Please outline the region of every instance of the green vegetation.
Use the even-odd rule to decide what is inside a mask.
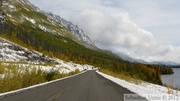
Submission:
[[[179,64],[178,66],[172,66],[172,68],[180,68]]]
[[[78,41],[77,38],[74,37],[69,30],[68,30],[62,25],[55,21],[48,18],[44,13],[38,12],[37,13],[36,8],[32,7],[31,6],[31,5],[26,4],[17,2],[16,0],[4,0],[4,2],[10,4],[14,6],[16,8],[10,8],[9,5],[3,5],[3,7],[0,3],[0,9],[2,9],[4,11],[7,18],[10,21],[14,24],[17,25],[21,25],[26,26],[26,28],[30,26],[36,29],[40,29],[40,25],[42,29],[44,29],[45,32],[50,32],[51,34],[60,35],[71,38],[72,39]],[[33,22],[35,23],[32,23]]]
[[[53,70],[49,72],[44,71],[39,68],[34,68],[31,66],[23,66],[17,63],[9,63],[11,64],[5,63],[6,64],[0,63],[0,93],[6,92],[9,91],[15,90],[37,84],[53,80],[60,78],[61,78],[72,75],[79,73],[79,70],[73,71],[75,72],[71,72],[68,74],[62,74],[55,70]]]

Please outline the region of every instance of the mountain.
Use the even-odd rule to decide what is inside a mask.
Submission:
[[[119,52],[117,53],[115,53],[123,59],[123,60],[131,62],[139,62],[135,59],[134,59],[126,54],[127,53]]]
[[[0,3],[1,18],[2,18],[0,26],[1,26],[0,35],[3,38],[20,45],[29,49],[34,50],[41,52],[52,57],[57,56],[55,57],[60,57],[65,60],[74,60],[78,61],[80,59],[76,57],[78,56],[82,58],[86,58],[92,56],[92,54],[99,54],[104,55],[103,57],[108,57],[108,55],[106,56],[106,53],[100,51],[85,33],[76,25],[75,25],[71,22],[67,21],[59,16],[51,13],[40,10],[40,9],[32,4],[27,0],[1,0]],[[93,56],[97,56],[99,55],[95,55]],[[92,53],[91,55],[89,54]]]
[[[130,56],[125,53],[121,52],[117,52],[119,53],[115,53],[123,59],[123,60],[128,61],[134,63],[148,64],[152,64],[156,65],[165,66],[163,65],[170,66],[175,66],[180,65],[180,64],[174,62],[168,61],[155,61],[149,62],[141,59],[137,59]]]
[[[175,66],[180,65],[180,64],[174,62],[168,61],[152,61],[154,62],[149,62],[149,64],[154,64],[164,66],[162,65],[171,66]]]
[[[88,36],[84,34],[83,30],[79,29],[77,25],[75,25],[71,22],[67,21],[59,16],[51,13],[46,12],[41,10],[37,7],[32,4],[27,0],[3,0],[2,5],[2,10],[3,8],[5,13],[6,12],[9,19],[14,22],[15,25],[19,24],[28,23],[30,27],[39,28],[45,32],[48,32],[54,34],[59,35],[73,39],[73,40],[86,46],[87,47],[92,48],[96,48],[95,44],[92,42]]]
[[[48,12],[50,13],[45,13],[47,16],[53,20],[57,21],[58,23],[63,25],[64,26],[73,33],[73,35],[77,37],[79,41],[80,41],[86,46],[92,49],[97,49],[97,47],[95,45],[90,39],[84,32],[81,28],[80,30],[78,26],[73,24],[73,23],[62,18],[58,15],[52,14],[54,13]]]

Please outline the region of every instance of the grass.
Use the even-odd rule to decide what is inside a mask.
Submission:
[[[107,69],[100,68],[99,71],[112,76],[116,78],[118,78],[128,81],[128,82],[132,82],[138,84],[140,83],[140,80],[134,79],[136,78],[135,76],[133,80],[131,76],[127,74],[117,73],[111,71]]]
[[[23,88],[37,84],[38,84],[49,81],[61,78],[72,75],[76,74],[80,72],[79,70],[76,70],[67,74],[59,73],[59,71],[58,70],[44,71],[39,68],[33,68],[32,66],[24,65],[19,65],[15,63],[4,63],[0,62],[0,93],[2,93],[6,92]]]
[[[167,85],[167,89],[168,89],[167,93],[170,94],[172,94],[172,85]]]
[[[175,87],[171,86],[173,85],[167,84],[162,85],[167,88],[167,92],[168,94],[172,94],[172,90],[175,90],[180,91],[180,88]]]

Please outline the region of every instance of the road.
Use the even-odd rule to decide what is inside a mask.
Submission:
[[[19,93],[5,97],[0,99],[0,101],[123,101],[124,94],[133,94],[133,93],[126,89],[116,84],[111,81],[106,79],[100,75],[98,74],[93,70],[94,71],[88,71],[82,74],[66,79],[42,86],[32,89]]]

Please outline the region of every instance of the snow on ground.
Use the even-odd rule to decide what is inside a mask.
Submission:
[[[8,14],[6,15],[11,18],[12,18],[12,15]]]
[[[9,8],[13,8],[11,9],[16,8],[12,5],[9,5]]]
[[[26,17],[28,16],[22,15],[23,18],[27,20],[33,24],[36,24],[36,21],[34,19],[30,18]]]
[[[44,65],[30,64],[13,64],[16,65],[21,66],[21,68],[24,68],[28,66],[28,67],[33,68],[40,68],[42,70],[46,71],[59,70],[59,72],[64,73],[68,73],[72,71],[76,71],[74,70],[78,69],[82,72],[81,73],[70,76],[63,78],[62,78],[48,82],[43,83],[35,85],[25,88],[24,88],[17,90],[4,93],[0,94],[0,97],[7,96],[11,94],[18,93],[25,91],[29,89],[35,88],[41,86],[52,83],[57,81],[66,79],[72,77],[73,77],[80,74],[84,73],[85,71],[82,70],[90,70],[95,69],[94,67],[90,65],[85,65],[87,64],[83,65],[77,64],[70,62],[65,62],[59,59],[57,59],[55,60],[59,63],[56,65],[52,66],[48,65],[50,66],[46,65],[48,66]],[[0,64],[8,65],[8,63],[2,63]],[[2,77],[5,75],[0,75],[0,77]]]
[[[11,47],[11,44],[6,42],[0,41],[0,60],[7,61],[18,61],[23,60],[28,58],[25,57],[21,55],[25,52],[22,51],[20,51],[18,50],[16,51],[13,49],[7,47]]]
[[[80,71],[92,69],[94,67],[89,65],[84,65],[76,64],[72,62],[66,62],[62,60],[48,57],[49,56],[42,56],[44,55],[36,51],[31,51],[26,48],[20,46],[2,38],[0,38],[0,61],[4,61],[7,65],[8,63],[6,62],[25,62],[24,64],[22,63],[17,63],[18,66],[19,65],[23,67],[28,67],[28,66],[32,67],[39,68],[46,71],[57,70],[61,73],[68,73],[77,69],[81,70]],[[40,64],[47,64],[45,63],[51,63],[55,65],[51,66],[53,65],[37,65]],[[15,64],[16,66],[16,63],[14,63]]]
[[[111,76],[98,71],[97,72],[97,73],[108,79],[121,86],[128,89],[129,90],[135,93],[141,95],[139,96],[145,97],[150,101],[180,101],[180,91],[169,89],[173,92],[170,94],[168,94],[168,88],[166,87],[154,84],[145,82],[142,81],[140,84],[131,83],[121,79],[117,78]],[[126,101],[142,101],[140,100],[133,100],[131,99],[127,100],[126,98]]]
[[[3,2],[4,7],[5,6],[10,4],[8,3],[4,1]]]
[[[11,12],[13,12],[17,11],[16,7],[8,3],[4,2],[3,1],[3,6],[6,6],[7,5]]]
[[[38,64],[43,63],[48,63],[46,62],[52,63],[56,62],[52,59],[46,56],[43,56],[42,54],[32,51],[31,51],[26,48],[20,46],[9,41],[2,38],[0,38],[0,61],[11,62],[21,62],[34,63]]]
[[[45,26],[39,25],[39,28],[46,32],[47,30],[47,28]]]
[[[6,66],[10,65],[13,66],[11,65],[15,66],[20,67],[19,69],[28,67],[30,69],[34,68],[38,68],[44,71],[48,72],[53,71],[55,70],[60,72],[61,73],[65,73],[65,74],[76,70],[78,69],[79,71],[90,70],[94,69],[94,67],[90,65],[85,64],[83,65],[77,64],[70,62],[65,62],[61,60],[57,60],[59,61],[58,64],[54,64],[50,65],[46,64],[48,65],[44,64],[45,65],[36,64],[20,63],[12,63],[4,62],[0,64],[2,65],[6,65]]]
[[[51,29],[46,27],[47,26],[39,25],[38,26],[39,28],[45,32],[56,33],[58,32],[56,31]]]
[[[49,66],[47,65],[48,66],[42,65],[36,65],[33,67],[38,68],[39,68],[45,71],[57,70],[61,73],[68,73],[74,71],[78,69],[80,71],[86,70],[90,70],[94,69],[94,67],[90,65],[84,64],[85,65],[77,64],[76,64],[72,62],[64,62],[63,60],[57,59],[56,60],[58,64],[51,66],[50,64]]]
[[[48,18],[46,19],[50,22],[51,22],[52,25],[56,26],[56,22]]]
[[[63,60],[57,59],[56,60],[58,63],[59,64],[55,66],[58,68],[59,67],[63,68],[62,67],[66,68],[66,70],[62,70],[61,72],[67,73],[71,71],[75,71],[77,69],[81,71],[86,70],[92,70],[94,67],[90,65],[84,64],[85,65],[78,64],[71,62],[64,62]]]

